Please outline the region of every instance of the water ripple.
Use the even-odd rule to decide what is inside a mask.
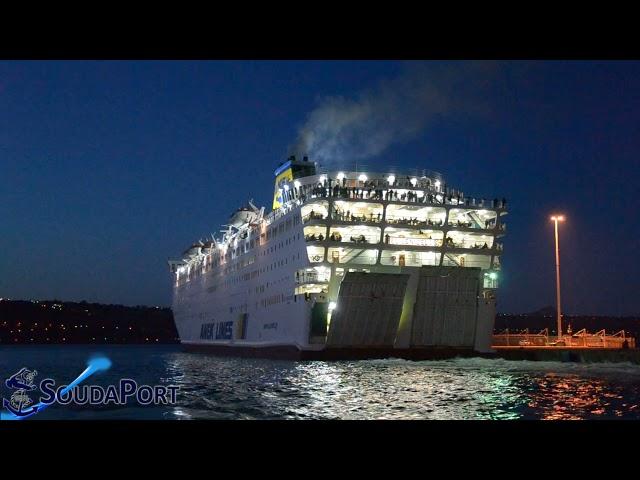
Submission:
[[[134,378],[138,383],[179,385],[178,404],[171,406],[145,407],[136,406],[114,409],[87,407],[53,407],[42,414],[42,418],[106,419],[110,418],[211,419],[601,419],[640,419],[640,366],[625,363],[595,364],[493,360],[479,358],[416,362],[400,360],[384,360],[329,362],[297,362],[251,359],[227,358],[185,353],[174,347],[112,347],[104,349],[115,365],[100,381],[113,384],[121,377]],[[49,376],[61,382],[73,377],[92,352],[89,347],[2,347],[0,351],[0,374],[10,373],[24,366],[38,369],[43,378]]]
[[[221,413],[236,415],[232,418],[404,419],[519,419],[640,418],[637,405],[640,393],[640,367],[629,364],[568,364],[553,362],[513,362],[502,360],[472,359],[457,359],[445,361],[415,362],[399,360],[383,360],[340,362],[285,362],[262,360],[225,358],[177,353],[167,358],[171,370],[183,373],[174,380],[186,390],[196,385],[205,388],[199,395],[209,398],[211,408],[207,411],[197,405],[202,399],[183,398],[179,406],[180,412],[188,412],[191,418],[212,418]]]

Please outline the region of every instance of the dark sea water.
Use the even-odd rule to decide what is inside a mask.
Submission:
[[[609,364],[589,364],[471,359],[417,362],[391,359],[385,360],[330,362],[301,362],[217,357],[183,352],[179,346],[0,346],[0,392],[4,398],[11,394],[3,381],[23,367],[38,370],[37,382],[48,377],[60,384],[70,383],[84,369],[88,359],[96,354],[106,355],[112,362],[111,369],[93,376],[84,383],[105,386],[116,383],[123,377],[133,378],[139,384],[180,386],[176,405],[142,406],[132,403],[126,406],[93,407],[87,406],[53,406],[36,415],[32,419],[314,419],[640,419],[640,366],[625,363]]]

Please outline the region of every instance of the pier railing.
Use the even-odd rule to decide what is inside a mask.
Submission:
[[[529,333],[528,329],[522,330],[506,330],[493,336],[493,348],[596,348],[611,349],[636,348],[636,342],[634,337],[628,336],[624,330],[608,335],[604,329],[594,333],[589,333],[584,329],[571,334],[565,334],[561,337],[549,335],[547,328],[538,333]]]

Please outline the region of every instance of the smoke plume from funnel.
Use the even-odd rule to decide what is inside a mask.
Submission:
[[[483,109],[480,93],[482,86],[486,84],[486,75],[494,69],[489,63],[460,62],[455,64],[440,65],[422,64],[409,66],[405,73],[396,78],[382,82],[375,88],[363,91],[352,98],[337,96],[324,98],[308,116],[298,135],[297,141],[290,148],[290,154],[308,155],[314,160],[324,163],[342,160],[359,160],[379,155],[393,144],[405,142],[419,136],[435,118],[444,116],[478,112]]]

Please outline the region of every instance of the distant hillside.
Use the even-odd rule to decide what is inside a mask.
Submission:
[[[1,300],[0,305],[0,344],[122,344],[155,344],[178,343],[178,334],[175,327],[171,310],[167,308],[139,306],[133,307],[82,302],[64,302],[55,300],[35,301],[21,301]]]
[[[526,314],[528,316],[556,316],[556,311],[555,307],[551,306],[546,306],[536,311]]]

